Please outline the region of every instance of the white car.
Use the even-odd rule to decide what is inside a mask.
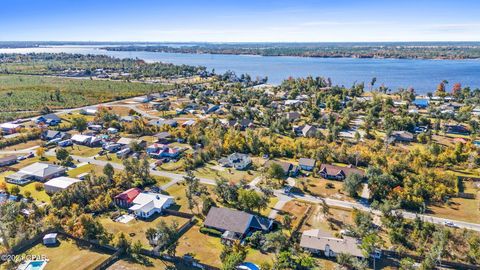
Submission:
[[[456,227],[456,226],[453,222],[449,221],[445,221],[444,224],[445,226],[450,227]]]

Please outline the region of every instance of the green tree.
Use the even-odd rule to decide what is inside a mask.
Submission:
[[[85,117],[81,116],[77,116],[72,119],[72,123],[73,127],[74,127],[81,133],[86,130],[87,126],[87,121]]]
[[[354,174],[349,174],[345,179],[343,183],[343,188],[346,193],[351,197],[357,197],[359,192],[363,186],[362,184],[363,180],[363,178],[360,174],[352,173]]]
[[[286,173],[280,165],[276,163],[272,162],[267,172],[269,177],[275,179],[282,179],[285,177],[285,173]]]
[[[103,170],[103,174],[106,176],[108,180],[112,180],[114,176],[114,170],[113,166],[109,163],[108,163],[104,166]]]
[[[58,148],[56,152],[56,158],[61,161],[65,161],[69,156],[70,155],[68,151],[64,148]]]

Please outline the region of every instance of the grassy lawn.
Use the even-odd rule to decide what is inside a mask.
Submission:
[[[99,175],[103,175],[103,167],[91,164],[87,164],[70,170],[67,172],[68,176],[72,177],[76,177],[81,174],[85,173],[89,173],[93,171],[97,176]]]
[[[31,196],[35,201],[44,202],[50,203],[50,196],[42,189],[41,191],[37,191],[35,188],[35,183],[37,182],[32,182],[24,186],[17,186],[20,188],[20,194],[25,196],[25,192],[28,191],[31,193]],[[12,171],[7,171],[0,174],[0,183],[4,183],[6,184],[8,189],[9,189],[14,186],[18,185],[7,183],[5,181],[5,176],[6,176],[15,172]]]
[[[176,204],[173,208],[178,211],[190,213],[191,212],[189,208],[188,209],[188,204],[185,191],[185,185],[182,183],[178,184],[176,184],[171,186],[167,189],[165,190],[168,195],[172,196],[175,198],[175,202]],[[205,185],[210,195],[215,201],[219,207],[221,206],[219,202],[216,201],[217,197],[213,192],[214,186],[209,185]],[[200,212],[201,210],[202,205],[200,202],[199,204]],[[197,211],[195,207],[193,212],[197,213]]]
[[[464,192],[469,193],[477,194],[477,199],[456,198],[452,198],[449,204],[437,205],[430,206],[428,210],[429,214],[440,217],[459,220],[476,223],[480,222],[480,200],[478,196],[478,189],[474,188],[473,182],[464,182],[465,188]]]
[[[140,270],[163,270],[170,269],[187,270],[192,268],[190,267],[179,264],[175,264],[165,261],[144,256],[141,262],[134,261],[126,259],[119,260],[106,269],[111,270],[133,270],[131,269]]]
[[[68,149],[71,155],[75,155],[85,157],[90,157],[95,155],[98,154],[99,151],[102,150],[100,147],[95,147],[93,148],[81,145],[75,145],[70,148],[66,148]]]
[[[161,165],[157,167],[161,169],[161,170],[170,171],[184,171],[184,160],[182,159],[180,159],[176,162],[170,162],[164,163]]]
[[[214,179],[222,177],[232,182],[237,183],[243,179],[249,182],[259,175],[256,171],[251,170],[245,171],[240,171],[233,168],[224,168],[219,166],[217,162],[210,162],[204,167],[196,169],[195,174],[198,177]]]
[[[307,189],[307,193],[309,193],[315,196],[326,197],[343,200],[352,201],[352,198],[351,198],[342,193],[343,185],[343,181],[336,181],[315,177],[310,176],[310,177],[305,178],[304,177]],[[333,188],[327,188],[327,184],[333,185]],[[297,186],[304,191],[302,186],[299,184]],[[298,180],[297,183],[301,183]]]
[[[39,244],[26,252],[26,254],[37,255],[45,255],[49,260],[44,270],[69,269],[77,269],[79,270],[94,269],[109,257],[109,254],[102,253],[77,245],[73,240],[67,239],[60,239],[60,245],[55,247],[46,247],[42,244]]]
[[[286,203],[275,219],[279,222],[282,223],[283,221],[283,217],[288,214],[291,216],[292,220],[292,228],[296,227],[304,213],[306,212],[309,206],[309,204],[302,202],[293,200]]]
[[[155,216],[151,219],[145,221],[143,220],[132,220],[126,224],[118,222],[113,221],[109,216],[103,216],[98,219],[106,229],[107,231],[116,235],[121,232],[125,233],[125,235],[131,238],[133,243],[139,240],[146,249],[150,249],[151,248],[146,238],[145,233],[149,228],[156,228],[163,219],[167,224],[171,224],[175,221],[177,222],[179,227],[186,223],[189,220],[187,219],[174,216]]]
[[[200,226],[194,226],[183,235],[178,241],[178,245],[176,251],[177,256],[182,256],[186,254],[190,254],[192,255],[201,262],[210,265],[220,267],[222,264],[219,256],[223,248],[220,238],[211,236],[205,234],[199,233]]]
[[[262,253],[261,251],[254,249],[249,248],[245,261],[254,263],[259,266],[260,265],[265,262],[270,263],[268,264],[273,265],[275,256],[273,253]]]
[[[270,201],[268,205],[266,209],[265,207],[265,209],[261,210],[260,214],[264,216],[268,216],[270,212],[278,201],[279,201],[278,197],[272,197],[271,196]]]
[[[120,157],[119,159],[115,153],[108,153],[105,155],[97,157],[97,159],[106,161],[114,163],[122,164],[123,162],[123,161]],[[98,151],[97,152],[98,154]]]
[[[33,140],[18,144],[6,147],[1,150],[5,151],[13,151],[27,149],[32,147],[39,146],[44,142],[39,139],[37,140]],[[35,150],[33,150],[31,151],[35,153]]]
[[[306,221],[302,227],[302,231],[312,229],[320,229],[332,233],[332,235],[344,228],[346,224],[352,225],[353,223],[352,210],[348,209],[334,207],[330,207],[330,220],[332,224],[331,227],[323,214],[320,205],[315,205],[312,213]]]

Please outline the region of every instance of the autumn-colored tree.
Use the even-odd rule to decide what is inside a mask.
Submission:
[[[445,87],[445,83],[443,82],[441,82],[437,87],[437,89],[435,95],[439,97],[444,98],[446,95]]]
[[[452,92],[453,96],[457,97],[461,92],[462,88],[461,83],[458,83],[458,82],[454,84],[452,88]]]

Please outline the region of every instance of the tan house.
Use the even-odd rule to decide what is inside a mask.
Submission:
[[[313,229],[311,230],[307,230],[302,233],[300,244],[300,247],[314,254],[322,254],[327,257],[336,257],[340,253],[348,254],[357,257],[363,258],[364,256],[359,246],[360,242],[358,239],[351,237],[344,236],[344,238],[336,238],[332,236],[328,233],[324,231],[317,229]]]

